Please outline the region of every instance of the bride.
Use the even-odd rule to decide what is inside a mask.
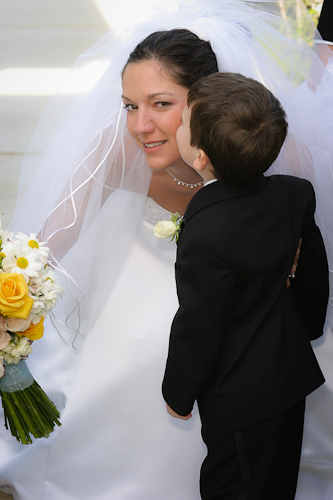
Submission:
[[[10,227],[15,231],[38,232],[47,241],[66,290],[57,311],[42,340],[33,344],[34,354],[27,360],[32,373],[61,411],[62,425],[47,439],[37,440],[29,447],[16,443],[5,429],[1,429],[0,485],[11,488],[15,500],[92,500],[199,500],[198,476],[205,450],[201,440],[199,416],[196,410],[190,422],[174,421],[166,412],[160,389],[166,357],[170,324],[177,307],[173,270],[176,246],[153,237],[153,227],[158,220],[170,218],[170,212],[183,214],[191,198],[202,185],[201,179],[180,160],[175,137],[189,88],[201,76],[222,70],[235,71],[260,80],[279,98],[287,111],[290,133],[287,144],[269,173],[288,173],[308,178],[315,184],[318,202],[317,217],[331,258],[330,204],[333,198],[328,140],[331,132],[327,109],[332,102],[331,77],[312,49],[296,35],[291,25],[277,15],[278,2],[269,2],[270,13],[261,9],[262,2],[211,0],[202,5],[196,1],[179,1],[178,11],[158,9],[147,22],[116,37],[111,33],[80,57],[67,83],[75,95],[69,103],[55,97],[36,132],[37,139],[56,125],[52,137],[34,170],[27,153],[19,195],[20,200]],[[309,437],[311,443],[304,451],[305,467],[301,466],[299,496],[301,500],[328,499],[333,488],[323,461],[332,460],[327,443],[332,433],[323,437],[320,427],[326,418],[325,398],[332,396],[329,382],[322,397],[308,413],[315,416],[316,434]],[[316,480],[310,495],[306,482],[315,476]],[[327,334],[321,344],[331,346]],[[325,108],[319,106],[325,98]]]

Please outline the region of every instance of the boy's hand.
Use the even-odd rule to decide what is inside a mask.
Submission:
[[[166,405],[167,411],[172,417],[177,418],[183,420],[189,420],[192,416],[191,412],[189,415],[185,416],[178,415],[175,411],[174,412],[168,404]]]
[[[298,263],[300,252],[302,241],[302,240],[300,237],[299,243],[295,257],[294,263],[290,272],[290,274],[286,282],[286,287],[289,287],[291,283],[289,278],[294,278]]]

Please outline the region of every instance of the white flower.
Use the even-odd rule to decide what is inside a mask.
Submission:
[[[40,242],[35,233],[30,233],[29,237],[23,233],[19,232],[15,235],[16,239],[23,244],[23,248],[26,249],[27,246],[29,250],[30,249],[35,249],[39,254],[43,263],[47,263],[46,262],[48,258],[50,249],[44,245],[46,245],[46,243],[44,242]]]
[[[34,321],[41,317],[46,317],[50,311],[56,304],[59,297],[63,292],[63,288],[60,284],[58,278],[53,269],[48,266],[46,266],[40,274],[38,278],[31,279],[29,283],[29,293],[34,301],[30,315],[30,318]]]
[[[30,345],[29,339],[26,337],[21,337],[20,340],[15,347],[13,347],[10,354],[15,357],[20,357],[25,356],[33,351]]]
[[[29,282],[29,293],[33,298],[38,297],[39,297],[41,293],[42,281],[41,274],[44,274],[43,273],[43,269],[40,273],[40,275],[37,277],[31,278]]]
[[[57,276],[53,269],[48,268],[42,278],[43,279],[40,290],[45,295],[47,300],[52,300],[57,297],[63,293],[63,288],[60,284]]]
[[[19,337],[16,335],[14,335],[8,346],[1,351],[2,356],[8,364],[13,364],[13,363],[17,364],[21,359],[27,356],[33,352],[30,343],[29,339],[26,337]]]
[[[32,320],[43,315],[43,313],[45,309],[45,302],[42,300],[34,300],[34,302],[31,311],[30,316]]]
[[[174,236],[176,233],[177,229],[177,225],[172,221],[159,221],[155,226],[154,231],[154,235],[159,239],[169,238]]]
[[[6,231],[1,228],[1,217],[0,220],[0,250],[1,250],[4,244],[9,241],[12,241],[14,236],[13,233]],[[0,263],[1,265],[1,261]]]
[[[183,224],[184,220],[182,216],[181,217],[178,212],[171,215],[171,220],[169,221],[164,220],[157,223],[154,228],[154,234],[158,239],[171,238],[171,241],[175,240],[178,241],[179,235],[181,228],[182,223]]]
[[[4,375],[5,369],[3,365],[3,356],[0,356],[0,380]]]
[[[8,242],[14,241],[13,240],[14,234],[11,232],[10,232],[0,229],[0,248],[5,244]]]
[[[2,251],[6,255],[2,261],[2,267],[4,272],[13,273],[18,273],[23,275],[28,284],[30,277],[38,277],[38,273],[43,267],[39,253],[35,250],[31,249],[27,250],[27,248],[24,249],[22,244],[18,242],[5,244]]]
[[[0,230],[0,272],[4,272],[2,270],[2,262],[3,260],[6,256],[2,249],[3,249],[4,242],[5,244],[7,240],[6,239],[5,231]]]

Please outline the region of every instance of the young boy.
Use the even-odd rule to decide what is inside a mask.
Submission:
[[[328,297],[328,270],[325,250],[320,232],[314,221],[315,198],[312,186],[308,181],[288,176],[263,176],[280,152],[287,132],[285,114],[278,100],[261,83],[237,74],[219,73],[202,79],[191,88],[177,135],[178,146],[183,160],[199,172],[206,184],[193,198],[186,211],[177,249],[176,274],[179,308],[172,325],[168,357],[163,384],[163,393],[170,415],[186,420],[191,417],[192,406],[197,399],[202,425],[202,434],[208,453],[201,470],[200,484],[202,499],[207,500],[292,500],[295,495],[302,439],[305,397],[321,385],[324,380],[309,341],[322,335]],[[302,243],[296,275],[289,288],[286,284],[301,237]]]

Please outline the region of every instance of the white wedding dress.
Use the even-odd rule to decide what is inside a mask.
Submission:
[[[15,443],[15,440],[1,424],[0,485],[14,485],[12,492],[16,500],[199,500],[199,470],[206,451],[200,433],[200,420],[196,407],[190,421],[175,420],[167,414],[161,391],[161,385],[167,353],[170,325],[177,308],[177,301],[173,270],[176,246],[166,240],[157,240],[153,234],[154,224],[145,219],[117,284],[97,322],[89,333],[79,356],[65,346],[51,326],[44,333],[49,341],[34,342],[34,353],[28,360],[29,369],[61,411],[68,399],[61,416],[62,426],[56,429],[49,439],[41,439],[28,446]],[[170,214],[150,200],[146,216],[153,221],[169,218]]]
[[[333,411],[333,381],[332,370],[333,348],[333,308],[329,305],[326,323],[323,337],[312,343],[318,361],[326,379],[326,383],[307,397],[306,404],[304,432],[300,469],[297,492],[295,500],[332,500],[333,496],[333,425],[332,421]]]
[[[300,469],[297,492],[295,500],[333,500],[333,373],[332,369],[333,349],[333,304],[331,296],[327,312],[326,323],[323,336],[312,343],[317,358],[326,380],[323,385],[307,397],[306,404],[304,432]],[[331,262],[332,256],[332,227],[328,217],[327,211],[323,210],[328,196],[332,197],[332,171],[333,151],[326,159],[321,157],[320,148],[312,150],[313,155],[319,154],[317,161],[318,166],[315,176],[324,175],[316,189],[317,202],[322,205],[321,210],[325,215],[320,218],[320,226],[325,240],[327,252]],[[333,117],[332,104],[332,85],[327,72],[318,91],[318,99],[316,104],[321,120],[320,126],[314,126],[314,132],[322,139],[322,143],[332,148],[331,129]],[[328,71],[333,75],[333,58],[331,58],[327,66]],[[330,276],[330,287],[332,296],[333,284],[333,275],[331,271]],[[309,99],[311,95],[301,94],[301,99]],[[325,169],[320,170],[324,165],[328,169],[325,178]]]

